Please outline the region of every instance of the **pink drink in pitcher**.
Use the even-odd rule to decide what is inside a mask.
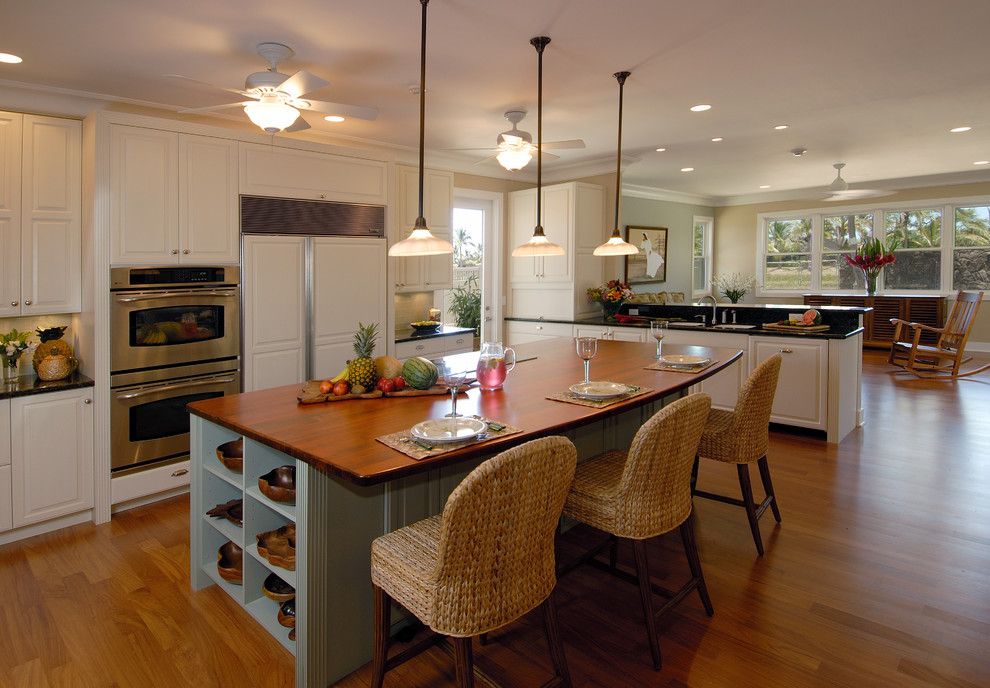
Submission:
[[[506,378],[507,374],[515,366],[515,352],[510,348],[506,348],[499,342],[488,342],[482,344],[476,374],[480,387],[484,390],[495,390],[501,388]],[[510,359],[507,366],[506,358]]]

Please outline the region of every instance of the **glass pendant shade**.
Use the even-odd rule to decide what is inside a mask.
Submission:
[[[417,224],[406,239],[394,244],[389,248],[388,255],[402,257],[436,255],[453,253],[453,247],[451,242],[434,236],[426,226],[424,221],[421,226],[417,219]]]
[[[496,157],[499,164],[505,169],[509,171],[516,171],[525,167],[532,160],[532,155],[529,143],[524,143],[520,146],[507,146],[501,150]]]
[[[638,248],[622,239],[617,228],[613,232],[609,240],[594,249],[593,255],[598,256],[617,256],[634,255],[640,252]]]
[[[563,247],[549,240],[545,235],[542,227],[537,227],[532,237],[526,242],[514,248],[511,255],[515,257],[558,256],[566,255]]]
[[[278,100],[277,96],[271,96],[265,95],[259,102],[251,102],[244,106],[244,112],[254,124],[270,134],[278,133],[293,124],[299,116],[299,111],[295,108]]]

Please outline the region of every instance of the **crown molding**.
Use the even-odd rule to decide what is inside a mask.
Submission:
[[[622,184],[622,195],[637,198],[704,206],[715,206],[718,199],[713,197],[682,192],[634,184]]]

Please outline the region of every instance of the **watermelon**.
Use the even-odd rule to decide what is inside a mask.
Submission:
[[[821,324],[822,318],[820,312],[814,309],[809,309],[803,313],[801,324],[808,326]]]
[[[405,380],[408,385],[416,389],[425,390],[433,386],[438,381],[438,373],[437,366],[426,358],[420,357],[415,357],[406,360],[403,365],[401,375]]]

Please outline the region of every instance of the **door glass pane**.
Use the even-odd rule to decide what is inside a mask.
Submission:
[[[190,425],[188,412],[186,405],[195,401],[223,396],[223,391],[182,395],[149,402],[132,407],[129,411],[129,438],[131,442],[138,442],[159,439],[188,433]]]
[[[811,253],[811,218],[805,218],[801,219],[775,219],[767,222],[767,240],[766,245],[768,254],[803,253]]]
[[[897,239],[899,249],[926,248],[936,248],[940,246],[941,221],[941,211],[937,209],[915,209],[885,213],[885,230],[887,241]]]
[[[990,247],[990,209],[986,206],[956,208],[955,213],[955,247]]]
[[[827,252],[834,251],[851,251],[871,234],[873,222],[873,213],[867,214],[828,216],[823,217],[823,251]]]
[[[443,291],[443,300],[446,310],[443,317],[444,322],[455,324],[460,327],[480,328],[481,315],[481,294],[485,215],[482,209],[454,207],[453,212],[453,289]]]
[[[201,306],[175,306],[135,310],[129,314],[129,342],[131,347],[177,345],[219,339],[224,336],[224,305],[203,305]]]
[[[805,254],[781,254],[777,255],[767,255],[764,276],[764,289],[806,289],[811,287],[811,269],[810,257]]]

